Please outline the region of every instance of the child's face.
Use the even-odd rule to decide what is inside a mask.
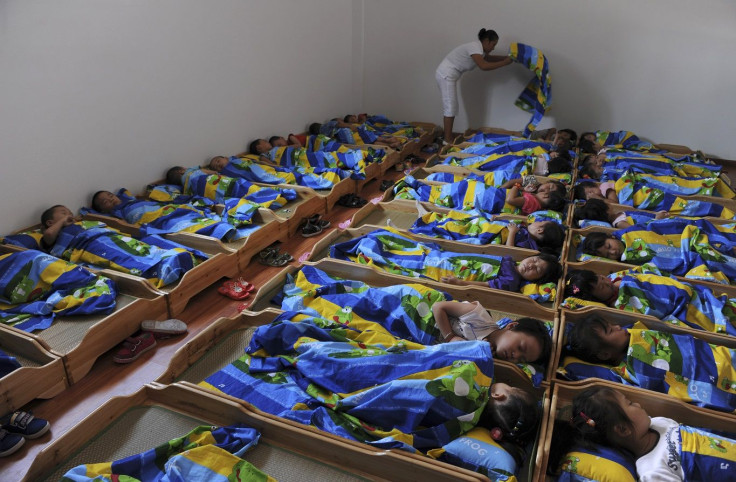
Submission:
[[[73,218],[73,214],[67,207],[63,206],[56,207],[53,212],[52,220],[47,221],[47,226],[50,226],[61,220],[65,220],[71,218]]]
[[[278,137],[271,142],[271,146],[276,147],[283,147],[288,145],[287,140],[283,137]]]
[[[548,221],[540,222],[532,222],[528,227],[528,232],[532,238],[538,241],[542,239],[544,235],[545,228],[552,222]]]
[[[496,358],[516,363],[522,363],[533,362],[539,359],[542,352],[542,348],[538,340],[534,337],[526,333],[517,332],[505,327],[491,345],[494,356]]]
[[[347,119],[346,122],[349,123],[358,123],[358,117],[354,115],[350,115],[345,119]]]
[[[613,283],[610,279],[603,275],[599,274],[597,277],[596,282],[592,290],[592,294],[596,299],[604,301],[612,298],[616,294],[617,290]]]
[[[603,343],[610,355],[607,357],[609,361],[616,363],[620,361],[625,355],[629,345],[630,336],[627,330],[619,325],[612,323],[607,323],[605,327],[597,330],[599,338]]]
[[[646,411],[637,403],[630,400],[624,395],[617,391],[615,394],[617,401],[632,423],[635,436],[640,437],[644,436],[649,430],[651,421]]]
[[[209,165],[210,169],[215,170],[213,171],[219,172],[227,165],[229,161],[227,157],[221,156],[217,156],[212,158]]]
[[[539,185],[536,192],[539,194],[544,193],[548,193],[555,192],[559,190],[559,185],[555,183],[551,182],[546,182]]]
[[[262,154],[269,151],[273,147],[267,140],[263,139],[261,139],[256,146],[256,151],[260,154]]]
[[[549,269],[549,263],[543,260],[537,256],[533,256],[525,259],[520,262],[517,269],[521,276],[528,281],[536,281],[543,277]]]
[[[98,195],[95,201],[97,205],[101,212],[109,212],[114,208],[122,202],[116,195],[111,192],[106,191],[99,194]]]
[[[585,186],[584,191],[586,200],[595,198],[602,199],[606,198],[601,194],[600,189],[597,183],[589,183],[590,185]]]
[[[625,245],[620,240],[613,238],[607,238],[603,245],[597,250],[597,255],[603,257],[614,260],[619,261],[625,249]]]

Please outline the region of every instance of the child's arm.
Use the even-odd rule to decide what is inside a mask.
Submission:
[[[618,197],[616,192],[614,188],[609,188],[606,192],[606,198],[611,201],[615,203],[619,203]]]
[[[446,283],[459,286],[475,286],[488,287],[488,283],[483,281],[472,281],[464,280],[457,278],[453,276],[447,276],[443,277],[442,276],[440,281]]]
[[[508,226],[508,237],[506,242],[506,246],[513,247],[515,247],[515,237],[519,230],[519,226],[518,225],[514,223],[510,223]]]
[[[524,197],[520,195],[520,186],[521,185],[517,184],[507,190],[505,200],[509,205],[520,208],[524,205],[525,201]]]
[[[514,185],[523,183],[522,182],[522,178],[516,178],[508,181],[504,183],[500,186],[500,188],[505,189],[509,189],[513,187]]]
[[[439,329],[443,342],[458,341],[463,341],[463,338],[454,334],[449,318],[450,316],[457,317],[461,316],[473,310],[475,306],[471,303],[465,303],[453,301],[438,302],[433,304],[432,309],[435,320],[435,326]]]
[[[43,233],[42,242],[43,246],[49,249],[54,245],[58,237],[60,231],[65,227],[70,225],[74,223],[74,219],[72,216],[68,216],[68,217],[60,219],[45,229],[44,229]]]

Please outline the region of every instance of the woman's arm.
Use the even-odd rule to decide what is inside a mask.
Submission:
[[[485,60],[484,56],[477,54],[472,54],[471,57],[475,62],[478,67],[482,70],[486,71],[493,70],[503,67],[512,63],[513,61],[510,57],[504,56],[492,56],[495,57],[499,57],[499,60],[489,61]]]

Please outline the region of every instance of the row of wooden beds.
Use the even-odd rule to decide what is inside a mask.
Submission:
[[[242,401],[208,392],[195,384],[240,356],[249,339],[253,327],[270,322],[278,312],[268,301],[282,288],[288,275],[299,269],[290,265],[260,290],[248,310],[233,318],[223,318],[214,323],[177,351],[165,373],[154,383],[147,385],[134,395],[108,403],[95,412],[79,426],[45,448],[38,456],[25,480],[39,480],[55,469],[54,478],[75,465],[91,461],[112,460],[147,449],[186,432],[199,422],[224,425],[238,421],[248,423],[262,431],[265,453],[260,468],[277,477],[292,465],[272,462],[293,456],[298,473],[304,474],[305,456],[311,470],[324,471],[324,480],[352,480],[351,477],[392,480],[416,480],[425,476],[440,480],[486,480],[483,476],[423,457],[401,452],[376,450],[262,413]],[[456,287],[423,280],[423,284],[447,291],[457,300],[479,300],[485,307],[504,306],[504,311],[491,309],[494,318],[531,316],[554,323],[553,355],[540,388],[534,388],[520,369],[511,363],[497,360],[496,380],[509,382],[532,392],[543,400],[544,416],[537,441],[519,480],[544,480],[554,420],[570,416],[564,411],[576,393],[593,384],[603,384],[613,386],[644,407],[651,416],[668,416],[680,422],[707,428],[736,432],[736,416],[694,407],[664,395],[600,380],[569,382],[553,378],[560,358],[565,323],[583,319],[594,310],[604,310],[608,319],[627,324],[640,319],[650,328],[689,333],[712,342],[736,346],[730,337],[673,327],[651,317],[634,316],[612,309],[590,308],[574,311],[559,308],[559,298],[543,306],[519,294],[474,287]],[[408,282],[407,278],[375,271],[367,267],[332,259],[325,259],[330,245],[356,237],[386,224],[387,219],[400,229],[407,229],[417,217],[415,203],[392,199],[388,190],[381,203],[370,203],[355,213],[349,229],[329,233],[315,245],[306,262],[334,275],[381,286]],[[161,427],[159,440],[132,441],[122,446],[116,430],[130,425],[130,418],[146,421],[146,426]],[[477,247],[455,242],[431,239],[436,243],[456,251],[509,254],[520,260],[535,251],[503,246]],[[91,442],[106,454],[101,459],[84,459]],[[616,269],[604,262],[588,263],[586,267],[606,274]],[[174,422],[182,416],[188,418],[186,428]],[[562,258],[567,268],[569,254],[566,248]],[[442,210],[436,206],[424,205],[427,209]],[[293,478],[286,472],[282,478]]]
[[[244,271],[254,256],[271,244],[283,241],[296,234],[303,219],[315,214],[324,215],[334,208],[339,198],[346,194],[359,193],[364,184],[383,175],[397,163],[433,141],[438,129],[434,124],[416,122],[426,132],[417,140],[407,143],[400,152],[383,146],[353,146],[364,149],[371,147],[386,150],[386,155],[381,162],[368,164],[365,180],[343,179],[329,190],[323,191],[295,185],[276,185],[275,187],[295,189],[297,198],[276,211],[259,209],[252,222],[262,227],[246,238],[232,242],[225,242],[211,237],[188,233],[168,234],[166,238],[203,251],[211,257],[186,273],[179,281],[163,288],[155,288],[146,279],[106,269],[97,271],[114,280],[119,288],[116,311],[106,316],[83,316],[58,318],[50,328],[34,334],[6,326],[0,326],[0,349],[17,358],[22,367],[0,379],[0,392],[7,411],[19,409],[35,398],[52,398],[87,374],[97,358],[137,331],[142,320],[173,318],[182,312],[191,298],[223,277],[233,277]],[[109,216],[87,214],[86,219],[98,220],[133,237],[139,237],[140,227]],[[0,255],[23,249],[9,245],[0,245]],[[36,224],[17,231],[22,232],[39,229],[41,225]]]

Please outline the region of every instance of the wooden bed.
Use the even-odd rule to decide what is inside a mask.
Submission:
[[[267,308],[259,313],[247,312],[233,318],[221,318],[193,338],[187,346],[179,349],[173,357],[167,370],[156,382],[163,384],[171,384],[206,393],[210,396],[220,398],[230,403],[243,406],[267,417],[282,421],[282,419],[270,416],[261,412],[242,400],[219,393],[215,394],[196,384],[241,356],[251,337],[255,327],[270,323],[281,311]],[[543,400],[543,406],[548,408],[550,400],[550,385],[544,382],[541,388],[535,389],[519,368],[508,362],[496,361],[494,369],[494,381],[505,382],[526,390]],[[411,465],[416,461],[425,462],[445,468],[451,472],[457,470],[458,478],[467,472],[462,469],[423,457],[395,450],[381,451],[363,444],[343,440],[299,424],[291,424],[298,430],[302,430],[319,433],[344,443],[357,446],[370,453],[384,453],[399,457],[411,456],[407,463]],[[541,461],[535,445],[535,449],[524,466],[519,480],[534,480],[535,462]],[[389,480],[403,480],[402,475],[384,475]],[[539,441],[543,439],[541,432],[546,428],[546,417],[540,427]],[[420,476],[416,474],[408,480],[421,480]],[[441,480],[430,474],[428,480]],[[360,465],[364,470],[368,470],[368,466]]]
[[[57,480],[72,467],[85,463],[111,461],[144,451],[183,435],[198,425],[212,425],[223,426],[239,423],[255,428],[262,434],[259,444],[242,457],[279,481],[302,481],[308,473],[310,480],[338,481],[387,480],[406,481],[422,479],[444,481],[460,480],[473,481],[488,480],[481,475],[422,456],[402,452],[380,450],[321,432],[315,429],[269,415],[247,406],[242,402],[238,403],[188,385],[178,384],[166,386],[151,382],[133,395],[113,399],[85,418],[80,424],[57,439],[41,451],[24,479],[28,481]]]

